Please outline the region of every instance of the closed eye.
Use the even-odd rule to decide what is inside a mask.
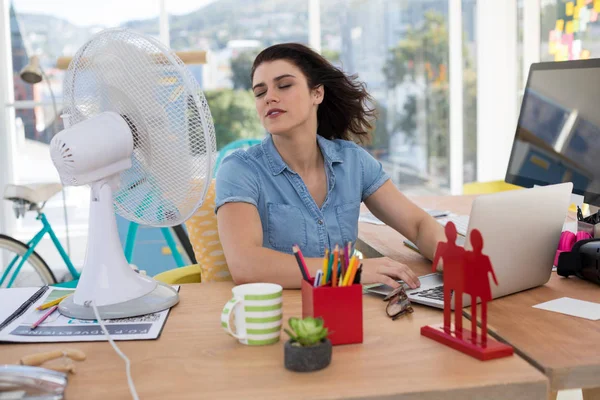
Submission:
[[[283,89],[288,88],[292,86],[293,85],[289,84],[287,85],[279,86],[279,89]]]
[[[262,96],[267,92],[265,91],[258,93],[255,94],[255,98],[256,96],[257,98]]]

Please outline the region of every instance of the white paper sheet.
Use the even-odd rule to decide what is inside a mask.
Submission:
[[[31,326],[48,310],[40,311],[35,308],[74,289],[52,288],[35,303],[20,317],[0,332],[0,342],[22,342],[20,343],[99,341],[105,341],[106,339],[99,324],[94,320],[82,320],[66,317],[56,311],[32,331]],[[165,310],[156,313],[135,317],[116,320],[102,320],[114,340],[149,340],[158,338],[164,326],[170,310]],[[30,288],[29,290],[21,289],[0,289],[0,322],[1,322],[33,294],[38,288]]]
[[[376,217],[370,212],[361,212],[359,216],[359,222],[364,222],[379,225],[385,225],[385,223],[380,220]],[[452,215],[449,211],[443,210],[438,210],[425,208],[424,210],[435,218],[440,218]]]
[[[600,320],[600,303],[597,303],[579,300],[567,297],[557,299],[536,305],[532,307],[540,309],[588,319],[593,320]]]

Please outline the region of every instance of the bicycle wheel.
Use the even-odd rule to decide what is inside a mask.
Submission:
[[[28,258],[22,267],[11,286],[12,287],[21,287],[51,285],[57,283],[55,276],[44,260],[34,251]],[[0,281],[2,278],[7,268],[11,267],[10,271],[1,284],[0,287],[7,287],[23,256],[30,249],[27,245],[15,239],[5,235],[0,235]]]
[[[186,253],[189,260],[191,264],[197,264],[193,248],[190,241],[186,231],[185,230],[182,225],[172,226],[173,231],[174,231],[176,236]]]

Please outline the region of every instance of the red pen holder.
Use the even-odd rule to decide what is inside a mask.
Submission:
[[[338,287],[325,286],[317,287],[313,287],[313,283],[303,280],[301,288],[302,294],[302,298],[303,318],[310,317],[322,317],[324,321],[324,325],[329,331],[329,339],[333,345],[350,344],[363,342],[363,309],[362,302],[363,292],[362,285],[358,284],[354,284],[350,286]]]

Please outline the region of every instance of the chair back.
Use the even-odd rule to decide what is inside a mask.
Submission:
[[[215,212],[215,180],[213,179],[209,188],[204,202],[192,217],[185,222],[191,244],[195,254],[196,260],[200,267],[201,271],[202,282],[228,281],[232,280],[226,261],[222,246],[218,235],[217,218]]]

